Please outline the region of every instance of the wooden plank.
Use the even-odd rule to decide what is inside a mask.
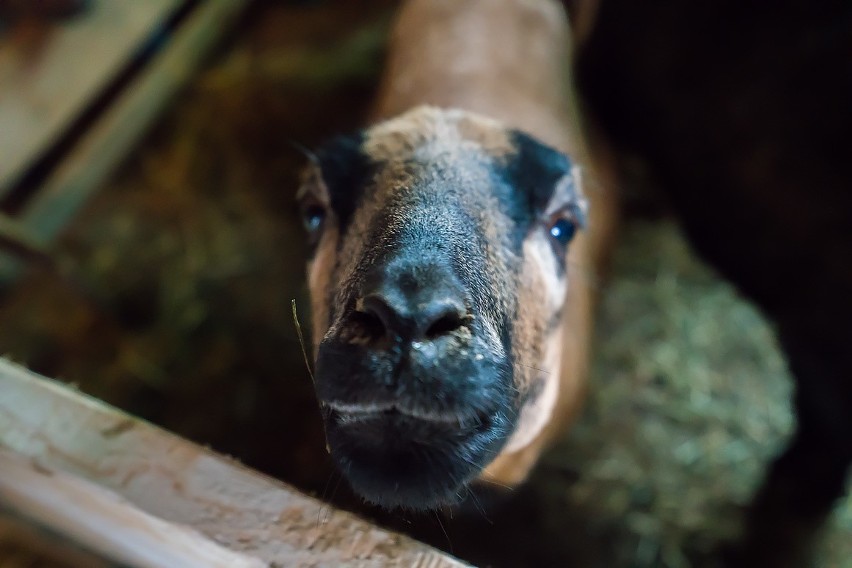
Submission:
[[[84,14],[59,26],[46,27],[34,45],[9,32],[0,42],[0,199],[4,196],[23,172],[70,124],[82,111],[91,99],[103,89],[128,62],[134,53],[158,25],[181,4],[181,0],[101,0],[93,3]]]
[[[17,220],[1,213],[0,214],[0,247],[10,251],[16,251],[19,256],[28,257],[35,253],[42,255],[47,254],[47,250],[35,239],[30,235],[26,228]]]
[[[0,508],[0,566],[5,568],[47,566],[67,568],[115,568],[115,563],[60,537],[56,533],[25,521],[18,515]]]
[[[48,245],[91,195],[107,178],[120,161],[138,141],[179,88],[189,79],[210,47],[247,4],[246,0],[207,0],[193,11],[188,20],[177,30],[163,52],[127,87],[123,93],[74,148],[40,190],[37,196],[20,215],[19,222],[28,236],[42,246]],[[0,253],[0,282],[12,280],[19,272],[22,264],[16,259]]]
[[[169,566],[192,568],[262,568],[267,565],[260,560],[228,550],[187,527],[163,521],[131,505],[114,493],[71,475],[50,469],[34,461],[0,448],[0,498],[7,505],[114,561],[140,568],[157,568]]]
[[[227,29],[228,25],[247,4],[246,0],[206,0],[175,33],[163,53],[159,55],[103,116],[51,177],[21,216],[21,221],[32,235],[44,242],[52,240],[90,195],[107,177],[120,160],[126,155],[178,89],[190,78],[213,43]]]
[[[398,566],[426,568],[460,567],[464,564],[412,539],[377,528],[351,514],[334,509],[283,484],[70,389],[0,359],[0,445],[45,468],[62,471],[113,492],[142,511],[165,522],[185,525],[228,549],[278,566]]]

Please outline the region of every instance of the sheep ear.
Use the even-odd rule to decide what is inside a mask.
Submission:
[[[571,183],[574,169],[572,162],[566,155],[526,134],[515,130],[511,136],[515,152],[509,159],[507,171],[511,184],[526,195],[533,211],[542,213],[547,210],[557,193],[567,191],[566,202],[572,198],[570,192],[577,191],[578,183]]]

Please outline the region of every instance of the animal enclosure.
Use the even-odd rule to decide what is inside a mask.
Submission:
[[[581,268],[603,295],[588,397],[583,415],[568,437],[547,454],[528,484],[503,506],[484,502],[482,511],[417,516],[364,507],[334,472],[325,453],[321,422],[292,321],[290,302],[295,297],[303,325],[309,310],[303,283],[304,255],[293,199],[304,159],[288,142],[313,147],[326,137],[362,126],[374,97],[394,1],[304,3],[256,2],[224,46],[197,75],[144,141],[60,237],[53,253],[75,275],[72,281],[36,267],[0,296],[0,351],[38,372],[75,384],[86,392],[327,500],[424,540],[474,564],[498,566],[691,566],[706,558],[716,541],[731,534],[764,468],[791,430],[790,384],[772,332],[760,314],[691,253],[660,199],[652,194],[628,195],[627,216],[607,283]],[[852,502],[847,498],[836,510],[819,555],[821,566],[846,566],[852,556]]]

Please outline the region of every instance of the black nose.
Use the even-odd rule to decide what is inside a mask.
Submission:
[[[401,271],[385,269],[379,278],[372,279],[378,283],[370,287],[357,304],[359,311],[375,322],[373,326],[377,336],[415,341],[433,340],[457,330],[465,324],[467,314],[463,290],[457,279],[446,269],[419,266],[414,269]]]

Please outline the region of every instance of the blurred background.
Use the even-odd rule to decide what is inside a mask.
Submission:
[[[591,279],[603,291],[589,396],[583,415],[568,437],[547,454],[529,483],[499,505],[483,494],[480,508],[424,516],[370,509],[352,495],[326,456],[318,411],[296,335],[290,304],[296,299],[303,325],[309,321],[304,277],[305,253],[293,199],[304,158],[291,143],[308,146],[363,125],[382,66],[385,38],[397,2],[389,0],[257,1],[145,0],[155,10],[138,25],[119,11],[133,0],[70,1],[81,12],[65,20],[60,0],[54,13],[28,11],[39,2],[0,1],[0,184],[0,285],[0,353],[40,373],[77,385],[81,390],[380,523],[404,531],[480,566],[695,566],[706,560],[716,542],[737,535],[742,513],[770,460],[784,445],[793,425],[790,407],[791,382],[768,322],[690,252],[666,207],[654,195],[625,192],[628,212],[608,280],[579,270],[575,277]],[[35,100],[27,85],[50,73],[47,91],[56,95],[120,49],[106,40],[64,43],[66,34],[99,20],[114,37],[132,25],[139,40],[86,95],[72,118],[45,132],[41,142],[26,146],[65,96]],[[819,552],[819,566],[852,566],[852,497],[838,505]],[[0,523],[0,566],[67,566],[30,550],[19,534]],[[197,21],[200,32],[178,55],[169,55],[182,31]],[[58,43],[79,67],[48,64]],[[128,113],[110,115],[135,88],[137,102]],[[116,170],[102,163],[121,144]],[[167,73],[152,71],[165,60]],[[221,10],[201,19],[211,5]]]

